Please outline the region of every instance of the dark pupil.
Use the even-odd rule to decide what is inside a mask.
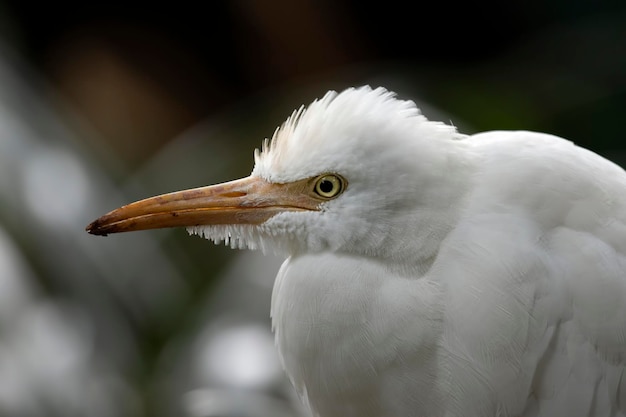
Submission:
[[[328,180],[325,180],[321,181],[319,186],[320,190],[324,193],[328,193],[332,191],[334,187],[332,182]]]

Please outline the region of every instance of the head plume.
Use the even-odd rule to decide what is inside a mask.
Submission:
[[[301,106],[276,130],[271,140],[265,139],[262,149],[255,152],[255,167],[253,174],[275,182],[285,182],[295,180],[298,175],[304,177],[316,174],[328,159],[334,155],[342,154],[341,150],[361,146],[354,141],[363,141],[372,136],[379,142],[391,141],[395,137],[406,137],[406,135],[395,135],[393,131],[400,129],[417,134],[425,128],[429,129],[427,137],[444,136],[448,138],[458,135],[455,128],[438,122],[429,122],[421,113],[413,101],[397,99],[394,93],[380,87],[372,89],[368,86],[357,88],[350,88],[340,93],[330,91],[322,98],[314,101],[307,107]]]

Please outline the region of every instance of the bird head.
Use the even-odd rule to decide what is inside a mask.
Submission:
[[[328,92],[323,98],[295,111],[255,153],[255,167],[249,177],[221,184],[156,196],[121,207],[103,216],[89,225],[86,231],[96,235],[157,228],[182,226],[217,243],[223,241],[233,247],[256,249],[288,254],[328,251],[392,258],[415,255],[416,251],[428,251],[424,245],[435,236],[441,236],[450,222],[449,212],[459,194],[459,188],[451,185],[463,180],[463,176],[455,174],[463,164],[458,147],[460,136],[454,127],[426,120],[412,101],[397,100],[394,94],[382,88],[361,87],[340,92]]]

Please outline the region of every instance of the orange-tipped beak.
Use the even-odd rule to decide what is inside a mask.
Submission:
[[[161,228],[207,225],[248,224],[260,224],[279,213],[287,211],[318,211],[320,201],[311,197],[306,191],[307,182],[301,181],[285,184],[271,183],[256,177],[249,177],[225,183],[165,194],[135,202],[112,211],[89,224],[86,229],[90,234],[99,235],[122,232]]]

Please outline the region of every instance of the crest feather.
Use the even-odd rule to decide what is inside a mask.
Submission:
[[[340,93],[329,91],[320,99],[316,99],[307,107],[301,106],[290,115],[284,123],[275,130],[271,140],[265,140],[260,151],[255,151],[255,167],[252,173],[269,181],[282,182],[297,180],[294,175],[296,168],[300,176],[313,175],[321,158],[314,161],[314,156],[324,157],[320,152],[325,152],[329,155],[340,150],[340,143],[350,143],[349,138],[389,138],[393,126],[404,127],[407,132],[429,132],[424,137],[444,137],[453,138],[458,136],[455,127],[436,122],[430,122],[421,113],[413,101],[396,99],[396,94],[381,87],[375,89],[365,86],[358,88],[350,88]],[[373,129],[380,131],[378,136],[372,135]]]

